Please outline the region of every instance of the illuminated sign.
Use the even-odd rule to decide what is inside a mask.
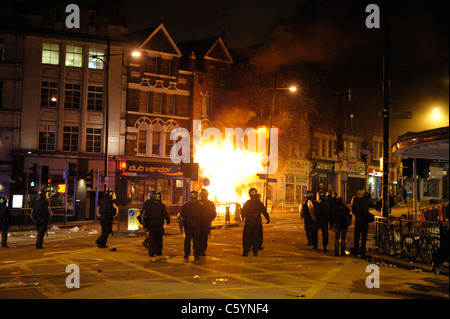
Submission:
[[[58,184],[58,188],[57,192],[60,193],[65,193],[65,184]]]
[[[129,176],[140,176],[157,177],[161,178],[166,177],[182,177],[183,175],[178,165],[162,164],[148,163],[144,163],[128,162],[125,170],[124,171],[124,175]]]

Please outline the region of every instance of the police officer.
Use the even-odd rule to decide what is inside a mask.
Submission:
[[[44,236],[47,231],[48,224],[51,217],[52,213],[49,207],[49,203],[48,198],[49,200],[48,192],[42,189],[38,194],[38,198],[34,203],[32,212],[31,217],[34,222],[36,226],[37,232],[36,245],[36,249],[44,249],[45,247],[43,244]]]
[[[317,193],[317,206],[316,217],[317,215],[316,223],[316,227],[317,231],[320,229],[322,233],[323,251],[325,251],[328,244],[328,236],[329,238],[328,229],[328,225],[330,220],[331,212],[330,205],[326,197],[326,193],[322,190]]]
[[[99,217],[101,224],[101,234],[96,241],[97,246],[100,248],[107,248],[107,241],[108,237],[112,232],[112,226],[114,217],[118,214],[118,207],[114,204],[113,200],[115,199],[115,193],[111,190],[107,190],[104,196],[100,201],[99,205],[97,209],[97,216]]]
[[[241,217],[245,220],[243,232],[243,257],[248,256],[248,252],[252,250],[254,256],[257,256],[257,251],[259,247],[260,243],[259,227],[262,219],[260,214],[263,214],[269,224],[270,218],[268,214],[266,209],[263,204],[260,200],[256,188],[250,188],[249,193],[250,198],[244,205],[241,211]]]
[[[185,203],[182,208],[180,215],[183,223],[185,233],[184,250],[184,259],[188,261],[191,249],[191,242],[193,241],[194,260],[198,260],[201,252],[201,224],[203,212],[203,205],[198,199],[198,191],[190,191],[190,198],[189,202]]]
[[[317,232],[315,232],[315,237],[313,236],[314,232],[315,213],[314,208],[314,194],[312,191],[308,190],[305,195],[305,201],[302,206],[301,213],[304,220],[304,226],[306,234],[307,241],[307,245],[313,245],[314,249],[317,249]]]
[[[365,194],[364,190],[358,190],[356,196],[357,197],[353,197],[351,207],[352,213],[355,217],[354,236],[354,240],[353,255],[354,257],[358,256],[363,257],[365,256],[366,248],[367,237],[368,235],[369,221],[368,217],[369,213],[369,208],[371,207],[369,199]]]
[[[163,243],[164,225],[164,220],[168,226],[170,223],[170,218],[166,210],[166,206],[161,202],[161,192],[155,192],[151,199],[147,200],[144,204],[142,209],[143,213],[143,222],[144,228],[149,234],[149,242],[148,253],[150,257],[154,257],[156,253],[156,255],[161,256],[162,254]]]
[[[10,225],[10,212],[7,203],[8,202],[6,198],[7,197],[0,197],[0,230],[2,233],[2,244],[1,242],[2,247],[7,248],[8,248],[7,243],[7,232]]]
[[[211,228],[211,222],[215,219],[217,215],[216,208],[213,202],[208,200],[209,192],[205,189],[200,190],[200,201],[203,205],[201,225],[200,233],[201,232],[200,238],[201,244],[200,242],[201,248],[200,256],[206,256],[207,243]]]

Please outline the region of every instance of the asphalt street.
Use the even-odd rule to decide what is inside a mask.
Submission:
[[[0,299],[164,299],[175,300],[192,299],[196,300],[217,299],[277,300],[292,299],[296,300],[315,299],[449,299],[449,277],[413,267],[404,267],[374,258],[363,259],[334,256],[334,231],[330,229],[330,243],[327,251],[313,251],[306,245],[304,229],[298,215],[294,213],[272,214],[271,224],[264,224],[264,249],[256,256],[242,257],[242,225],[236,224],[232,227],[215,227],[212,231],[206,256],[195,262],[192,256],[188,262],[183,260],[183,237],[175,220],[165,229],[163,256],[151,258],[142,244],[145,235],[143,231],[131,232],[117,232],[109,238],[107,249],[98,249],[93,242],[99,236],[100,224],[89,223],[68,228],[50,229],[44,243],[47,249],[39,250],[34,249],[34,231],[16,232],[8,240],[9,248],[0,250]],[[367,282],[374,282],[371,276],[378,273],[370,270],[369,265],[378,267],[379,288],[375,287],[369,288]],[[75,273],[66,267],[74,264],[78,270],[79,287],[69,287]],[[351,227],[346,243],[348,247],[353,244]],[[369,247],[374,244],[369,239]]]

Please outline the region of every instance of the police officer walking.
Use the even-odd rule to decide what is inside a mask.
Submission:
[[[205,189],[200,190],[200,201],[203,205],[201,224],[200,232],[201,232],[200,238],[201,244],[200,242],[201,248],[200,256],[205,256],[206,254],[207,244],[208,238],[210,234],[211,228],[211,222],[215,219],[217,215],[216,208],[213,202],[208,200],[209,192]]]
[[[49,203],[48,198],[49,200],[48,192],[42,189],[38,194],[38,198],[34,203],[32,212],[31,217],[34,222],[36,226],[37,232],[36,245],[36,249],[43,249],[46,247],[43,245],[44,235],[46,234],[49,221],[52,215],[52,213],[49,207]]]
[[[248,256],[248,252],[252,250],[254,256],[257,256],[257,251],[260,245],[260,228],[259,228],[262,219],[260,214],[263,214],[269,224],[270,218],[268,214],[266,209],[263,204],[260,200],[256,189],[252,187],[249,191],[250,199],[245,203],[241,211],[241,217],[245,220],[243,231],[243,257]]]
[[[352,213],[355,217],[354,238],[353,256],[357,256],[364,257],[365,255],[369,224],[370,223],[369,216],[369,209],[371,205],[368,197],[365,196],[364,190],[358,190],[356,197],[353,198],[351,207]]]
[[[7,232],[10,225],[10,211],[7,204],[8,202],[6,198],[4,197],[0,197],[0,230],[2,233],[2,244],[1,242],[2,247],[7,248],[8,248],[7,243]]]
[[[97,216],[99,217],[101,224],[101,234],[96,241],[97,246],[100,248],[107,248],[107,241],[108,237],[112,232],[112,226],[114,217],[118,214],[118,207],[114,204],[113,200],[115,199],[115,193],[111,190],[107,190],[104,196],[100,201],[99,205],[97,209]]]
[[[314,206],[314,195],[312,191],[308,190],[305,195],[306,199],[302,206],[301,213],[304,220],[304,226],[306,234],[307,241],[307,245],[313,245],[314,249],[317,249],[317,232],[318,231],[314,232],[315,215]]]
[[[185,233],[184,250],[184,259],[188,261],[191,249],[191,242],[193,241],[194,260],[198,260],[201,252],[201,227],[203,211],[203,204],[198,201],[198,191],[190,191],[190,200],[183,205],[180,215],[181,220],[182,218]]]
[[[153,198],[149,199],[144,203],[142,211],[143,211],[143,223],[144,229],[148,231],[149,235],[149,242],[148,253],[150,257],[154,257],[156,255],[161,256],[162,254],[163,243],[164,225],[164,220],[168,226],[170,223],[170,218],[166,210],[166,206],[161,202],[161,192],[155,192]]]

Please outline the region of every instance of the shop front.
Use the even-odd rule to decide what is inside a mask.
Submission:
[[[348,191],[347,198],[350,199],[357,195],[356,194],[358,190],[365,190],[366,167],[366,163],[357,161],[350,162],[350,160],[347,164],[348,172]]]
[[[316,194],[319,190],[335,192],[336,188],[334,184],[334,180],[335,174],[334,175],[335,162],[327,161],[316,161],[318,160],[312,162],[311,178],[312,186],[312,191]]]
[[[371,197],[371,198],[376,199],[380,198],[382,195],[382,180],[383,172],[378,168],[369,166],[368,171],[367,190]]]
[[[163,163],[133,162],[127,162],[123,166],[120,173],[121,174],[120,181],[121,187],[117,188],[121,190],[122,200],[125,193],[126,195],[126,206],[137,206],[141,207],[151,191],[157,191],[161,193],[162,197],[162,202],[167,205],[178,204],[183,204],[184,184],[184,178],[179,165]]]
[[[282,195],[278,198],[284,198],[284,203],[286,207],[297,206],[304,202],[306,192],[309,188],[310,183],[309,179],[310,175],[310,162],[306,160],[290,160],[287,165],[285,169],[285,175],[284,182],[285,180],[284,194],[279,194]]]

